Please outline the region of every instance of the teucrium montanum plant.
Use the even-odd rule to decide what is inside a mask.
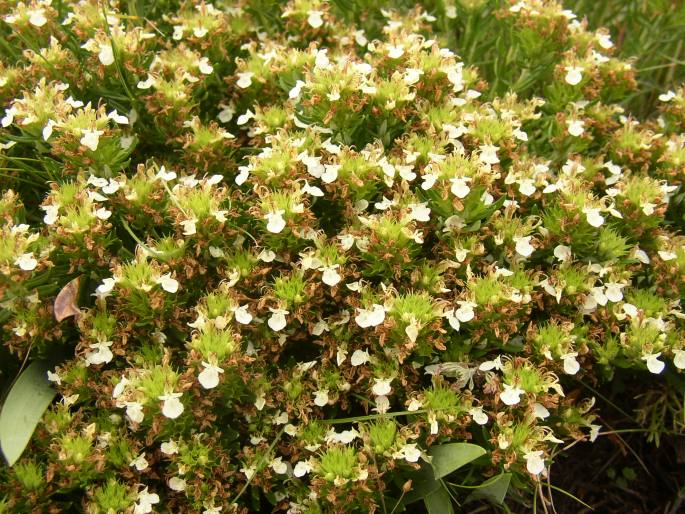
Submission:
[[[445,2],[388,6],[297,0],[276,6],[268,2],[164,2],[165,11],[136,12],[136,2],[0,2],[2,39],[17,51],[3,56],[0,67],[2,196],[0,204],[3,345],[20,359],[61,358],[47,376],[61,397],[45,414],[23,459],[0,473],[0,512],[25,512],[68,499],[88,512],[245,512],[262,508],[298,513],[391,511],[445,445],[468,442],[482,448],[468,475],[452,475],[469,487],[506,472],[520,490],[534,491],[562,443],[598,437],[593,397],[569,393],[582,380],[607,380],[619,369],[642,373],[647,387],[685,368],[685,339],[680,299],[685,293],[685,250],[681,191],[685,170],[685,89],[663,92],[657,119],[637,120],[620,104],[636,87],[633,64],[617,57],[609,32],[592,29],[555,1]],[[456,24],[485,12],[509,41],[513,63],[486,80]],[[75,277],[81,278],[71,300],[79,312],[58,324],[53,318],[55,296]]]

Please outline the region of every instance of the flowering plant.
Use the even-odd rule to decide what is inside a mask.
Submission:
[[[221,2],[0,1],[2,41],[16,50],[0,63],[2,196],[0,200],[1,342],[14,361],[50,362],[45,378],[60,396],[41,417],[27,453],[0,473],[0,513],[79,508],[91,513],[286,511],[290,513],[398,511],[421,499],[433,512],[450,512],[452,497],[503,502],[508,491],[525,503],[536,494],[564,444],[596,439],[602,429],[592,390],[619,374],[640,377],[644,388],[678,387],[685,367],[685,245],[682,184],[685,177],[685,87],[660,93],[657,116],[638,121],[621,103],[638,88],[634,65],[619,56],[607,29],[594,30],[554,0],[425,2],[421,5],[313,0]],[[505,63],[477,65],[479,45],[468,27],[485,17],[508,50]]]

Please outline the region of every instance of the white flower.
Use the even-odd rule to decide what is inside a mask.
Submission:
[[[679,369],[685,369],[685,351],[683,350],[675,350],[673,351],[674,357],[673,362],[675,366]]]
[[[411,85],[415,84],[420,80],[420,76],[423,75],[423,71],[421,69],[413,68],[406,68],[404,75],[404,80],[407,85]]]
[[[430,173],[427,173],[422,176],[423,181],[420,187],[424,190],[430,190],[434,185],[438,179],[438,175]],[[466,194],[468,194],[468,190],[467,192]]]
[[[160,447],[161,452],[167,455],[171,455],[175,454],[179,452],[179,448],[177,443],[175,441],[171,440],[170,441],[162,443]]]
[[[583,69],[582,67],[574,66],[568,66],[564,69],[566,69],[565,81],[569,84],[574,86],[580,83],[582,79],[582,75]]]
[[[208,75],[212,73],[213,72],[213,68],[209,62],[208,58],[206,57],[202,57],[199,62],[198,65],[199,71],[203,74]]]
[[[668,102],[672,100],[672,99],[676,97],[676,93],[674,91],[670,90],[666,93],[658,95],[658,99],[662,102]]]
[[[426,222],[430,221],[430,217],[431,209],[427,206],[427,202],[416,204],[410,204],[408,207],[410,208],[409,219],[421,222]]]
[[[29,19],[29,23],[37,27],[41,27],[46,24],[48,20],[45,16],[45,12],[43,8],[36,9],[26,10],[30,14]]]
[[[52,134],[53,130],[53,128],[56,124],[55,120],[49,119],[42,131],[43,140],[48,142],[48,140]]]
[[[549,417],[550,413],[548,409],[541,404],[536,402],[533,406],[533,412],[535,416],[536,417],[543,420]]]
[[[327,184],[334,182],[338,176],[338,172],[342,165],[337,165],[325,164],[324,167],[324,171],[320,177],[323,182]]]
[[[312,471],[314,466],[308,461],[299,461],[295,466],[293,472],[294,476],[299,478]]]
[[[387,396],[377,396],[375,399],[375,407],[371,410],[380,414],[385,414],[390,408],[390,402]]]
[[[271,250],[266,249],[261,251],[258,257],[262,262],[267,262],[265,263],[273,262],[276,257],[276,253]]]
[[[108,66],[114,63],[114,55],[112,47],[110,44],[99,44],[99,50],[98,59],[104,66]]]
[[[92,151],[97,150],[100,135],[104,134],[104,131],[98,130],[88,130],[82,129],[82,136],[80,140],[80,143],[88,148]]]
[[[112,120],[116,123],[125,125],[129,124],[129,119],[127,116],[119,114],[116,109],[108,113],[107,117]]]
[[[254,73],[250,72],[237,73],[239,78],[235,85],[243,89],[248,88],[252,83],[252,78],[254,75]]]
[[[526,461],[526,467],[529,473],[533,475],[538,475],[544,471],[545,467],[544,459],[542,458],[543,452],[539,450],[537,451],[530,451],[525,454],[524,458]]]
[[[414,412],[418,410],[423,406],[421,401],[415,398],[412,398],[407,407],[407,411]]]
[[[182,403],[179,399],[182,395],[182,393],[177,393],[171,392],[160,396],[159,395],[158,399],[163,401],[162,410],[162,414],[166,417],[170,419],[174,419],[180,416],[184,412],[184,407]]]
[[[517,128],[512,131],[512,133],[516,139],[526,142],[528,141],[528,134],[524,131],[519,128]]]
[[[274,233],[279,233],[286,227],[286,222],[282,215],[286,212],[281,209],[274,212],[270,212],[264,215],[264,219],[268,220],[266,228],[269,232]]]
[[[336,285],[340,282],[342,278],[336,270],[340,265],[335,265],[322,267],[320,270],[323,270],[322,281],[327,285],[332,287]]]
[[[498,146],[487,144],[484,145],[480,145],[479,149],[480,149],[479,159],[482,163],[487,164],[493,165],[500,162],[496,152],[500,149]]]
[[[355,318],[355,322],[362,328],[366,328],[380,325],[385,319],[385,310],[383,306],[378,304],[373,304],[372,309],[358,309],[358,313]]]
[[[101,295],[109,293],[113,290],[116,280],[115,278],[104,278],[101,285],[96,288],[96,292]]]
[[[145,457],[144,453],[139,454],[134,460],[129,463],[129,466],[133,466],[135,467],[137,471],[142,471],[148,468],[148,462]]]
[[[390,393],[392,389],[390,385],[393,379],[391,378],[387,379],[383,379],[375,378],[374,383],[372,390],[373,394],[377,396],[386,396]]]
[[[567,246],[563,245],[557,245],[554,250],[554,256],[559,260],[563,262],[567,261],[567,260],[571,259],[572,255],[571,248]]]
[[[324,389],[315,392],[314,404],[320,407],[323,407],[328,404],[329,398],[328,392],[329,393],[328,389]]]
[[[247,123],[250,119],[254,119],[256,115],[254,115],[256,114],[249,109],[245,112],[245,113],[239,116],[237,120],[237,125],[243,125]]]
[[[663,261],[669,261],[677,258],[677,254],[675,252],[669,251],[660,251],[662,250],[658,251],[658,254]]]
[[[180,492],[185,490],[187,485],[186,480],[183,479],[179,477],[171,477],[168,482],[169,488],[175,491]]]
[[[397,59],[401,57],[404,53],[404,49],[403,45],[399,44],[401,45],[388,45],[388,56],[392,59]]]
[[[139,81],[137,84],[137,88],[140,89],[148,89],[154,85],[155,83],[155,78],[151,75],[148,73],[147,77],[145,81]]]
[[[408,462],[417,462],[421,456],[421,451],[417,448],[417,444],[413,443],[407,443],[395,454],[392,456],[395,458],[404,458]]]
[[[454,330],[459,331],[460,329],[460,322],[456,315],[456,310],[452,309],[445,311],[443,315],[448,321],[450,325]]]
[[[258,411],[264,410],[263,409],[266,404],[265,394],[261,393],[256,399],[254,403],[254,404]]]
[[[47,380],[58,385],[61,385],[61,378],[58,374],[48,370],[47,373]]]
[[[568,128],[568,132],[573,136],[577,137],[581,136],[584,132],[584,126],[585,122],[581,120],[572,119],[566,121]]]
[[[359,366],[364,364],[368,362],[370,358],[368,351],[364,350],[355,350],[351,357],[351,366]],[[681,352],[684,354],[685,356],[685,352]]]
[[[132,422],[137,423],[141,423],[144,418],[144,414],[142,409],[143,405],[138,402],[128,402],[124,405],[126,405],[126,415]]]
[[[202,364],[204,367],[203,371],[198,375],[198,380],[204,389],[210,389],[214,388],[218,385],[220,380],[219,377],[220,373],[224,373],[223,369],[217,366],[203,361]]]
[[[418,337],[420,328],[417,323],[414,319],[406,328],[405,326],[405,332],[411,342],[414,343]]]
[[[577,353],[572,352],[562,356],[563,362],[563,368],[565,373],[569,375],[575,375],[580,369],[580,365],[576,359]]]
[[[464,323],[472,320],[475,316],[474,307],[478,306],[472,302],[464,301],[459,301],[460,307],[454,312],[459,321]]]
[[[503,366],[500,355],[493,360],[482,362],[479,366],[479,371],[489,371],[494,369],[498,370],[502,370]]]
[[[472,417],[473,421],[480,425],[485,425],[488,421],[488,417],[483,410],[482,407],[475,407],[471,409],[470,408],[469,413]]]
[[[516,244],[515,246],[516,252],[520,255],[524,257],[528,257],[532,254],[535,249],[530,243],[532,236],[526,236],[524,237],[515,237],[514,240]]]
[[[134,504],[134,514],[148,514],[152,512],[152,505],[159,503],[160,500],[158,495],[154,493],[149,493],[147,486],[143,490],[138,493],[137,503]]]
[[[22,270],[25,271],[30,271],[34,270],[37,266],[38,262],[34,257],[32,253],[24,253],[13,262]]]
[[[606,289],[604,294],[609,301],[614,302],[620,302],[623,298],[622,288],[623,288],[625,284],[608,282],[604,284]]]
[[[271,461],[270,466],[276,474],[285,474],[287,471],[287,463],[283,462],[281,457],[277,457]]]
[[[661,352],[657,352],[659,353],[643,355],[642,360],[646,361],[646,364],[649,371],[654,374],[659,374],[663,371],[665,367],[665,363],[657,359],[661,354]]]
[[[96,365],[108,363],[112,360],[113,354],[109,348],[114,344],[110,341],[100,341],[96,343],[88,346],[95,351],[87,353],[86,362],[89,365]]]
[[[614,45],[609,34],[605,33],[599,33],[601,34],[597,34],[597,40],[599,44],[600,47],[606,50],[612,48]]]
[[[336,363],[339,368],[345,361],[347,357],[348,352],[345,345],[338,348],[336,352]],[[316,330],[320,323],[327,323],[321,319],[317,324],[312,331],[313,335],[321,335],[324,331],[322,327],[318,331]],[[314,332],[316,331],[319,333],[317,334]]]
[[[504,404],[510,406],[518,404],[520,401],[520,397],[525,391],[517,387],[506,384],[503,384],[504,390],[500,395],[500,398]]]
[[[305,82],[301,80],[297,80],[294,87],[289,91],[289,98],[292,99],[296,99],[300,96],[302,87],[305,85]]]
[[[622,306],[622,309],[624,313],[632,318],[636,318],[638,316],[639,312],[636,306],[632,304],[628,303],[624,303]]]
[[[281,309],[275,309],[269,308],[272,314],[269,319],[267,323],[270,328],[276,332],[281,330],[286,327],[287,323],[286,317],[285,315],[289,314],[289,311]]]
[[[309,11],[308,16],[307,22],[312,28],[316,29],[322,26],[324,22],[322,17],[324,12],[316,10],[311,10],[313,11]]]
[[[315,197],[322,197],[324,196],[324,192],[318,187],[309,185],[308,181],[305,180],[305,184],[302,189],[303,194],[304,193],[309,194]]]
[[[604,223],[605,219],[600,213],[600,209],[596,208],[584,208],[583,211],[586,215],[587,222],[594,227],[600,227]]]
[[[361,434],[354,428],[337,433],[332,427],[325,435],[325,440],[327,444],[336,443],[349,444],[357,438],[361,437]]]
[[[601,430],[601,425],[594,424],[590,424],[590,429],[589,440],[590,442],[594,442],[597,438],[599,436],[600,428]]]
[[[170,293],[177,293],[179,285],[178,281],[171,277],[171,273],[167,273],[156,279],[156,283],[161,285],[162,289]]]
[[[41,209],[45,211],[45,215],[43,219],[44,223],[48,225],[53,225],[57,221],[58,217],[59,209],[59,205],[48,205],[46,206],[41,206]]]
[[[536,189],[535,184],[532,179],[522,179],[519,183],[519,191],[525,196],[530,196],[536,193]]]
[[[244,325],[248,324],[252,321],[253,317],[247,310],[248,306],[244,305],[239,307],[234,310],[234,317],[239,323]]]

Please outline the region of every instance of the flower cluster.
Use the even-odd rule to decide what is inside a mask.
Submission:
[[[46,412],[30,452],[14,469],[0,471],[0,513],[39,510],[61,497],[91,513],[172,511],[214,513],[265,509],[293,513],[373,511],[404,496],[402,484],[420,477],[434,446],[470,440],[488,452],[464,477],[471,487],[500,472],[517,474],[516,487],[529,488],[545,474],[560,443],[598,437],[594,398],[571,393],[580,377],[598,382],[626,370],[654,382],[685,369],[685,236],[682,232],[682,185],[685,174],[685,88],[661,94],[659,118],[639,122],[617,103],[637,87],[631,64],[617,57],[608,31],[593,31],[553,0],[508,2],[492,16],[503,34],[516,34],[510,54],[523,61],[544,58],[531,90],[525,75],[487,77],[448,40],[462,17],[481,16],[487,2],[457,2],[438,9],[372,9],[354,17],[335,2],[292,0],[279,7],[187,1],[163,14],[138,15],[124,2],[33,0],[27,3],[0,2],[1,19],[16,32],[16,45],[40,44],[0,64],[0,162],[9,170],[0,204],[3,344],[19,358],[45,358],[57,344],[63,357],[48,375],[63,399]],[[58,322],[55,296],[78,277],[78,291],[70,298],[73,314]],[[52,61],[61,54],[83,67],[55,77]],[[31,472],[45,477],[29,495],[19,494]]]

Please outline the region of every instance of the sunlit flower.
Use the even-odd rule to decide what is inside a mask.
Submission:
[[[182,395],[182,393],[169,392],[162,395],[157,398],[163,401],[162,410],[162,414],[166,417],[170,419],[174,419],[180,416],[184,412],[184,407],[182,403],[179,399]]]
[[[265,214],[264,217],[267,221],[267,230],[272,233],[279,233],[286,227],[286,222],[283,216],[286,212],[281,209],[276,211]]]
[[[383,306],[378,304],[373,304],[372,309],[358,309],[358,313],[355,318],[355,322],[362,328],[374,327],[380,325],[385,320],[385,310]]]
[[[567,66],[566,69],[565,81],[569,84],[574,86],[578,84],[582,81],[583,75],[582,77],[583,68],[576,66]]]
[[[204,389],[210,389],[214,388],[219,384],[220,378],[220,374],[225,372],[223,369],[213,364],[203,361],[202,364],[204,367],[203,371],[198,375],[198,380]]]
[[[267,322],[268,325],[272,330],[277,332],[285,328],[287,324],[286,315],[289,314],[289,311],[282,309],[278,309],[268,308],[272,314]]]
[[[503,384],[504,390],[500,395],[501,401],[505,404],[511,406],[518,404],[520,401],[520,397],[525,391],[515,386],[512,386],[507,384]]]
[[[648,369],[651,373],[656,374],[660,374],[665,368],[665,362],[658,360],[659,356],[661,356],[661,352],[656,353],[643,355],[642,358],[646,363]]]
[[[32,253],[24,253],[13,262],[22,270],[25,271],[30,271],[34,270],[37,266],[38,262],[34,257]]]
[[[529,473],[533,475],[538,475],[544,471],[545,467],[545,463],[543,458],[544,452],[539,450],[537,451],[530,451],[524,454],[524,458],[526,461],[526,467]]]
[[[372,390],[373,394],[377,396],[386,396],[390,393],[392,389],[390,385],[393,379],[391,378],[386,379],[374,378],[374,384]]]

